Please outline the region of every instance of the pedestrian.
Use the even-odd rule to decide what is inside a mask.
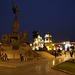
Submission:
[[[21,53],[20,56],[21,61],[23,61],[23,57],[24,58]]]
[[[1,59],[1,52],[0,54],[0,61]]]
[[[26,53],[25,52],[24,61],[27,61]]]
[[[66,51],[64,53],[66,58]]]
[[[70,57],[72,57],[73,53],[72,49],[70,52]]]
[[[1,56],[1,60],[4,61],[4,54],[2,52]]]
[[[71,50],[70,52],[70,58],[71,56]]]
[[[72,51],[72,57],[73,55],[73,49]]]
[[[56,49],[55,52],[55,59],[56,57],[57,53],[56,55]]]
[[[24,58],[22,55],[22,60],[23,62]]]
[[[7,59],[7,54],[5,52],[4,58],[5,56],[5,62]]]
[[[22,54],[20,54],[20,59],[22,62]]]

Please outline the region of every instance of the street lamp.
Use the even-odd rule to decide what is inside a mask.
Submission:
[[[54,44],[51,45],[54,46]]]
[[[59,44],[59,46],[60,46],[60,45]]]
[[[30,43],[31,48],[32,46],[32,44]]]
[[[64,41],[63,44],[66,44]]]

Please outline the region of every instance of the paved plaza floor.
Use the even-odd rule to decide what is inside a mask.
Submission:
[[[53,66],[60,63],[65,61],[69,59],[70,57],[68,53],[65,58],[65,55],[63,55],[53,59],[54,58],[50,59],[43,59],[32,61],[22,62],[18,61],[20,62],[17,61],[13,62],[0,62],[0,75],[69,75],[67,74],[62,72],[52,69]]]

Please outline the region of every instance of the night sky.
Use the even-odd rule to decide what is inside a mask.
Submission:
[[[7,33],[5,34],[10,34],[12,31],[12,23],[14,19],[15,16],[12,11],[12,5],[11,1],[14,1],[15,6],[17,5],[20,12],[18,14],[19,30],[19,32],[28,31],[27,36],[27,41],[29,42],[33,42],[32,33],[33,30],[37,31],[35,30],[37,30],[41,37],[42,36],[44,40],[44,35],[48,32],[52,35],[53,39],[57,42],[60,42],[68,40],[71,41],[75,41],[75,0],[0,0],[0,37],[1,39],[1,35]]]

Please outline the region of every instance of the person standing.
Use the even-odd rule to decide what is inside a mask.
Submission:
[[[70,51],[71,49],[70,53],[71,58],[73,56],[74,46],[69,47],[71,48]]]
[[[73,56],[73,51],[72,49],[71,56]]]
[[[55,52],[55,59],[56,57],[57,53],[56,55],[56,49]]]
[[[70,52],[70,58],[71,56],[71,50]]]
[[[20,59],[22,62],[22,54],[20,54]]]
[[[73,54],[73,50],[70,51],[70,55],[72,58]]]
[[[7,59],[7,54],[5,52],[5,57],[4,55],[5,58],[5,62]]]
[[[4,61],[4,54],[2,52],[1,56],[1,60]]]
[[[20,56],[21,61],[23,61],[23,57],[24,58],[21,53]]]
[[[66,58],[66,51],[64,53]]]

